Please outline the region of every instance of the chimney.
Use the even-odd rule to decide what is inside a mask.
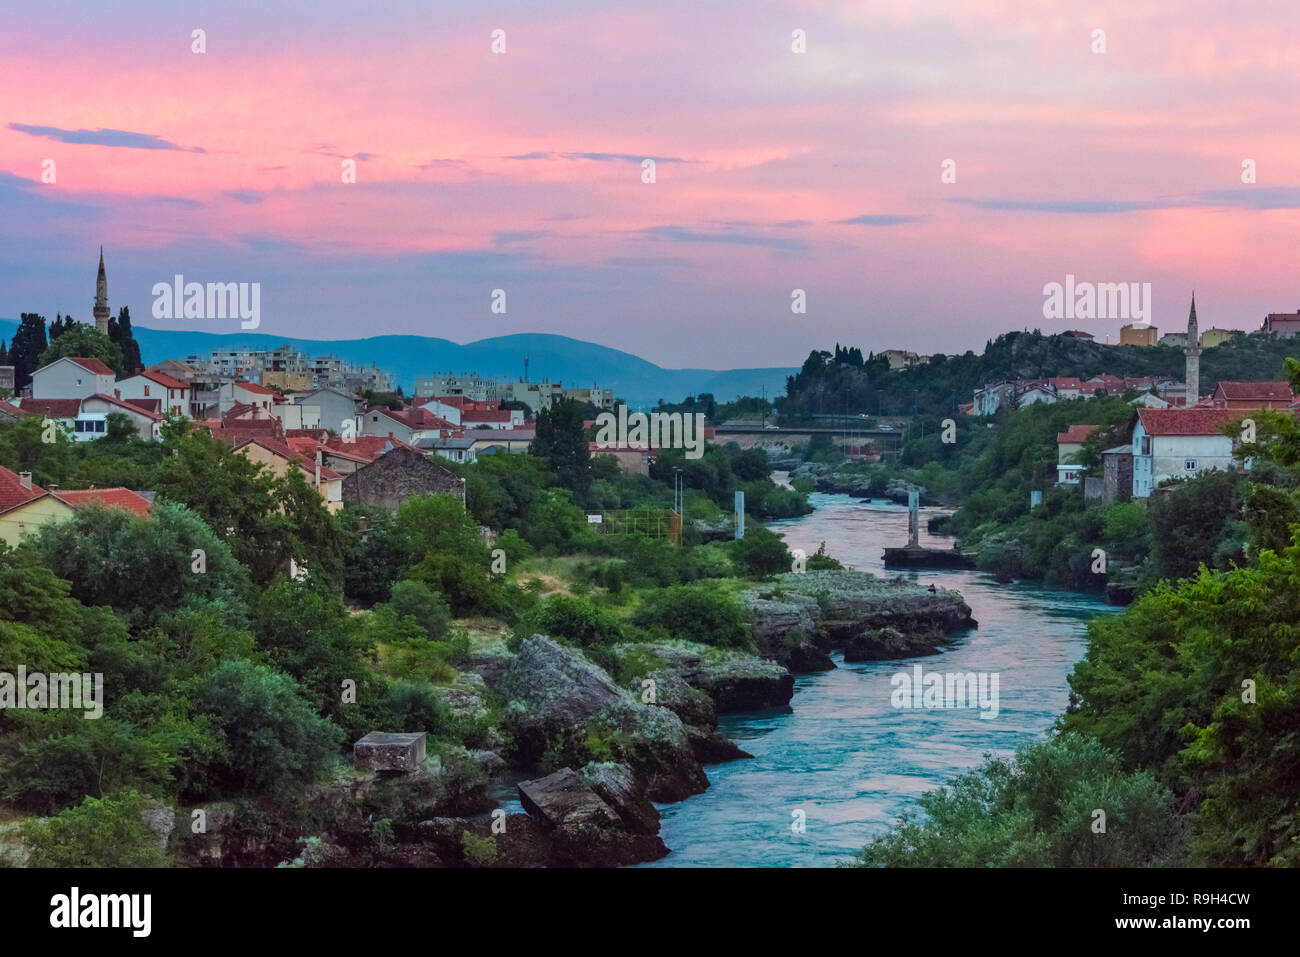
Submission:
[[[315,463],[315,484],[317,489],[319,490],[321,482],[321,473],[323,452],[318,448],[316,452]]]
[[[32,473],[28,471],[24,471],[19,473],[20,486],[25,489],[31,490],[32,486]]]

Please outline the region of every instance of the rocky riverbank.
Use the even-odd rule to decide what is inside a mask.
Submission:
[[[829,652],[841,649],[850,660],[878,660],[934,654],[944,649],[951,635],[976,626],[969,607],[955,590],[939,589],[934,592],[899,578],[889,580],[861,571],[812,571],[776,576],[771,583],[747,590],[742,597],[761,654],[799,673],[834,668]]]
[[[195,866],[510,866],[618,866],[657,859],[668,852],[658,834],[659,815],[654,802],[676,802],[708,788],[705,765],[751,757],[716,730],[718,714],[786,707],[794,692],[794,673],[833,668],[828,652],[842,648],[847,660],[872,660],[935,653],[955,631],[973,626],[969,608],[955,591],[925,589],[861,572],[819,571],[778,576],[741,594],[758,654],[677,640],[614,645],[601,660],[622,677],[623,685],[579,650],[540,634],[527,638],[512,653],[503,641],[487,641],[475,648],[472,667],[438,690],[449,720],[477,727],[475,749],[445,749],[395,771],[342,767],[334,781],[314,791],[307,812],[291,823],[251,804],[208,808],[205,832],[170,836],[182,842],[182,856]],[[501,787],[513,781],[524,813],[507,814],[499,808]]]

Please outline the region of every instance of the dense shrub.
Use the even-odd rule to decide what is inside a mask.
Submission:
[[[675,586],[649,593],[633,616],[633,621],[637,626],[648,629],[663,628],[673,637],[721,647],[749,647],[752,643],[750,628],[737,599],[712,584],[703,583]]]

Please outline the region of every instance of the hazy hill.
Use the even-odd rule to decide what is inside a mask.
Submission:
[[[269,349],[287,343],[309,355],[329,354],[355,363],[372,363],[392,373],[409,394],[417,377],[442,372],[476,372],[483,376],[520,378],[524,372],[524,356],[529,356],[529,379],[550,378],[578,388],[598,383],[634,404],[651,404],[661,398],[671,403],[688,395],[710,392],[722,402],[743,394],[777,396],[784,392],[786,376],[797,371],[791,368],[717,370],[699,369],[666,369],[631,354],[578,339],[548,334],[518,334],[485,339],[463,345],[445,339],[414,336],[383,336],[346,340],[315,340],[250,333],[223,334],[157,330],[134,325],[134,332],[146,363],[238,347]],[[17,325],[17,319],[0,319],[0,338],[9,341]]]

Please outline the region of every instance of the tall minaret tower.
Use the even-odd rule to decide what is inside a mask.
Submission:
[[[107,336],[110,311],[107,299],[107,281],[101,245],[98,275],[96,285],[96,294],[93,312],[97,330]]]
[[[1201,352],[1199,341],[1199,334],[1193,293],[1187,331],[1187,346],[1185,350],[1186,362],[1185,378],[1186,384],[1186,403],[1188,407],[1195,405],[1199,400],[1199,359]]]

